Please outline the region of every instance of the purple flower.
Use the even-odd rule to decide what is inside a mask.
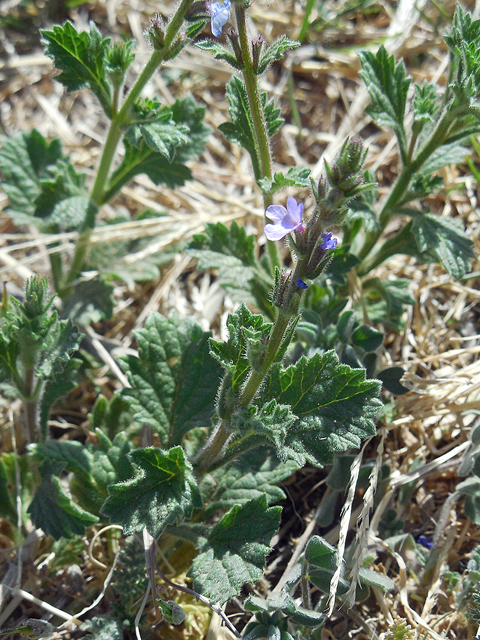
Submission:
[[[322,234],[322,242],[319,246],[320,251],[326,251],[330,249],[335,249],[337,245],[337,240],[336,238],[332,238],[332,234],[333,233],[330,232]]]
[[[420,544],[428,549],[431,549],[433,545],[433,541],[429,538],[423,535],[420,535],[417,540],[417,543]]]
[[[206,2],[207,10],[211,17],[211,29],[214,36],[218,38],[222,36],[222,29],[225,24],[230,18],[230,0],[225,0],[223,5],[219,2]]]
[[[296,283],[299,288],[303,289],[307,289],[308,287],[308,286],[301,278],[297,278]]]
[[[290,197],[287,201],[287,208],[281,205],[270,205],[266,211],[266,216],[276,224],[267,224],[264,229],[266,238],[271,241],[276,241],[282,239],[289,233],[295,230],[300,232],[304,232],[305,228],[302,223],[302,218],[304,206],[303,203],[297,203],[294,197]]]

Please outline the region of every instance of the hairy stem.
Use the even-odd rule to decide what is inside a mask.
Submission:
[[[244,65],[243,74],[254,131],[256,153],[258,158],[261,175],[255,176],[257,180],[263,178],[272,179],[272,165],[268,133],[264,113],[262,108],[257,78],[254,71],[246,25],[246,5],[242,3],[235,3],[235,12],[240,45]],[[280,267],[280,260],[276,243],[267,239],[267,249],[272,269],[276,266]],[[266,210],[273,201],[271,194],[264,194],[264,209]]]
[[[112,164],[119,141],[122,135],[122,128],[128,124],[131,110],[135,102],[139,97],[143,89],[161,63],[168,58],[171,48],[177,37],[186,12],[194,0],[182,0],[167,27],[164,38],[164,43],[162,49],[155,49],[145,67],[128,94],[120,109],[112,118],[91,195],[92,202],[98,207],[104,204],[104,197]],[[64,296],[69,294],[69,285],[79,277],[85,261],[93,229],[89,227],[80,234],[77,240],[71,265],[65,279]]]
[[[394,208],[400,201],[407,190],[413,176],[422,166],[426,161],[445,141],[448,130],[452,122],[457,115],[452,112],[447,112],[439,123],[431,138],[425,145],[413,161],[404,166],[380,214],[379,220],[380,224],[379,229],[366,234],[365,243],[357,256],[363,261],[368,256],[376,244],[386,227],[392,216],[392,212]],[[358,272],[362,272],[364,269],[363,265],[359,265]]]
[[[38,437],[37,410],[37,401],[34,397],[34,390],[35,370],[34,366],[28,366],[25,370],[23,390],[25,398],[24,400],[25,420],[28,434],[31,442],[37,441]]]

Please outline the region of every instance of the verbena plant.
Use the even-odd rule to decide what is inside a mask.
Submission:
[[[168,22],[155,16],[147,33],[153,48],[148,64],[127,92],[124,79],[134,56],[132,42],[111,43],[92,25],[89,32],[80,33],[69,23],[42,32],[45,49],[60,72],[57,78],[69,92],[87,88],[95,94],[110,123],[93,187],[74,168],[56,139],[48,143],[36,130],[3,142],[0,159],[11,219],[18,224],[33,224],[47,234],[78,230],[74,256],[66,269],[60,250],[50,253],[53,286],[62,303],[63,316],[78,317],[78,303],[109,309],[106,284],[84,286],[79,276],[88,265],[88,248],[99,209],[139,172],[172,189],[192,177],[186,162],[200,155],[209,129],[203,124],[204,109],[188,97],[169,106],[141,97],[142,89],[160,66],[178,55],[190,41],[236,69],[226,89],[231,120],[218,127],[230,142],[242,146],[250,156],[254,179],[264,199],[266,251],[257,259],[256,240],[237,225],[211,224],[186,247],[202,269],[217,268],[219,281],[241,306],[227,318],[228,340],[216,340],[193,321],[152,314],[137,335],[138,353],[122,361],[130,386],[118,392],[110,402],[100,396],[89,419],[94,436],[86,443],[53,440],[48,431],[48,411],[54,401],[69,390],[79,361],[71,359],[80,338],[72,323],[58,318],[41,277],[28,281],[23,303],[4,301],[0,340],[1,373],[4,383],[23,400],[31,444],[22,482],[33,494],[28,510],[33,523],[57,539],[81,534],[95,522],[121,523],[125,535],[143,533],[156,539],[166,552],[197,549],[189,570],[194,592],[217,608],[240,593],[244,583],[259,580],[282,509],[271,505],[285,496],[278,483],[308,463],[320,468],[344,460],[347,477],[351,459],[345,452],[375,434],[375,421],[381,410],[381,379],[390,391],[403,393],[400,368],[378,371],[377,354],[384,335],[372,322],[399,329],[405,306],[413,303],[405,280],[380,280],[368,274],[390,256],[403,252],[427,263],[440,262],[454,278],[464,277],[473,256],[472,244],[457,221],[430,213],[423,201],[442,186],[436,169],[462,160],[467,150],[461,142],[480,130],[480,23],[459,7],[447,43],[450,53],[449,83],[444,90],[430,83],[411,87],[403,62],[396,63],[384,48],[361,53],[362,75],[371,97],[368,113],[380,125],[394,130],[402,167],[386,198],[379,202],[374,176],[364,169],[366,151],[359,140],[349,138],[317,182],[303,166],[274,173],[270,140],[283,124],[278,107],[259,89],[258,80],[270,65],[299,44],[283,36],[271,43],[249,38],[245,19],[249,3],[243,0],[222,3],[182,0]],[[335,573],[339,599],[347,592],[354,554],[339,568],[336,550],[319,537],[313,537],[283,590],[264,599],[251,597],[245,607],[256,615],[243,636],[290,639],[297,630],[322,625],[324,602]],[[14,501],[9,488],[15,477],[12,455],[0,460],[0,508],[4,517],[15,518]],[[363,280],[363,317],[349,304],[348,275],[353,269]],[[227,32],[228,45],[199,37],[208,19],[217,38],[230,17],[236,25]],[[303,203],[279,193],[286,187],[310,189],[312,203],[306,211]],[[386,589],[393,585],[387,578],[364,568],[360,574],[362,582]],[[160,602],[166,621],[179,624],[184,618],[175,602]],[[283,267],[276,241],[287,237],[294,263],[291,269]],[[405,220],[399,232],[384,234],[393,218]],[[138,447],[138,437],[142,430],[153,446]],[[121,161],[114,163],[119,142],[125,147]],[[311,584],[323,595],[312,603]],[[341,247],[332,233],[342,227]]]

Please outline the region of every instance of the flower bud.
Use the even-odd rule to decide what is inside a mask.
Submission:
[[[244,65],[243,57],[239,41],[239,36],[234,29],[230,29],[228,33],[226,34],[229,41],[233,50],[235,57],[239,66],[236,68],[241,69],[245,66]]]
[[[252,64],[254,73],[257,73],[260,57],[261,52],[264,42],[264,41],[260,35],[258,38],[253,39],[251,43],[252,49]]]
[[[150,19],[150,24],[149,28],[144,31],[144,35],[147,40],[149,40],[155,50],[159,50],[163,49],[165,39],[164,34],[164,25],[163,20],[160,14],[156,13],[153,18]]]

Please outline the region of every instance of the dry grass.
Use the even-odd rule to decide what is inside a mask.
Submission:
[[[371,638],[387,631],[397,617],[407,620],[419,637],[470,639],[477,631],[457,610],[454,593],[449,593],[441,576],[447,568],[463,573],[470,552],[480,543],[480,531],[464,516],[461,500],[452,499],[459,477],[456,470],[467,450],[468,435],[480,410],[480,340],[478,277],[456,283],[438,266],[423,266],[401,255],[380,266],[373,275],[409,278],[417,303],[409,312],[404,332],[388,334],[383,355],[384,365],[397,364],[406,368],[405,382],[413,389],[408,395],[391,400],[391,409],[382,426],[384,437],[368,446],[363,457],[389,461],[391,476],[383,487],[383,499],[374,505],[373,491],[367,492],[362,525],[359,533],[363,554],[377,554],[385,571],[395,578],[396,590],[384,596],[379,591],[355,609],[337,611],[324,629],[322,639]],[[398,171],[398,160],[390,133],[378,130],[364,113],[369,98],[358,76],[357,49],[384,42],[391,53],[403,57],[415,81],[432,80],[444,85],[447,54],[441,37],[446,21],[439,9],[428,2],[400,1],[398,5],[373,1],[337,18],[340,4],[332,1],[321,5],[330,22],[322,31],[309,30],[310,43],[288,55],[283,65],[275,65],[263,81],[263,89],[274,95],[287,121],[272,145],[277,166],[308,165],[318,177],[324,158],[331,159],[347,135],[359,134],[369,147],[369,164],[375,172],[384,196]],[[97,228],[91,241],[100,247],[123,239],[149,239],[139,252],[124,256],[123,263],[132,264],[182,245],[209,222],[237,220],[261,236],[263,210],[261,196],[254,184],[245,153],[227,143],[215,127],[228,118],[224,89],[231,72],[202,51],[190,49],[152,79],[147,91],[167,104],[191,92],[207,109],[207,120],[214,129],[201,160],[191,166],[195,179],[176,191],[153,185],[145,176],[137,177],[101,214],[106,220],[125,210],[133,220]],[[42,54],[33,28],[49,24],[45,6],[8,0],[0,12],[31,21],[24,32],[8,27],[1,35],[0,90],[0,119],[7,135],[35,127],[46,137],[59,136],[76,167],[93,177],[107,125],[100,107],[88,92],[67,95],[53,79],[51,61]],[[115,291],[117,307],[112,324],[95,328],[118,346],[114,356],[132,345],[131,329],[142,327],[149,310],[194,315],[203,325],[219,332],[223,315],[234,307],[210,274],[196,273],[194,263],[179,254],[162,267],[162,279],[130,288],[119,283]],[[52,577],[45,573],[49,543],[36,531],[23,544],[22,592],[11,598],[6,587],[0,625],[9,626],[24,616],[41,617],[46,599],[63,612],[79,611],[101,595],[114,557],[103,535],[83,558],[79,576],[63,569]],[[285,521],[268,565],[267,580],[278,591],[291,555],[299,556],[310,534],[320,531],[331,544],[351,536],[363,505],[352,498],[352,517],[330,530],[319,530],[315,518],[324,492],[321,472],[305,468],[287,488],[291,499],[285,506]],[[106,0],[73,8],[67,14],[78,28],[86,28],[88,19],[94,19],[105,34],[126,33],[137,39],[133,77],[150,54],[141,33],[153,12],[170,13],[171,3]],[[32,229],[16,230],[5,215],[1,216],[0,267],[2,279],[20,287],[31,273],[48,274],[48,254],[53,248],[53,239]],[[480,220],[475,183],[464,167],[444,169],[445,190],[430,199],[427,206],[441,215],[462,218],[479,250]],[[294,0],[253,1],[251,31],[262,33],[269,41],[283,33],[294,39],[299,33],[303,17],[302,3]],[[382,542],[378,529],[383,514],[393,507],[408,533],[430,535],[440,553],[426,578],[413,551],[393,551]],[[97,339],[97,356],[106,363],[97,373],[96,388],[111,396],[113,388],[126,382],[121,371]],[[0,523],[0,565],[5,571],[3,583],[13,587],[19,579],[10,528]],[[68,423],[86,426],[86,410],[96,394],[91,385],[70,399]],[[208,622],[208,612],[199,609],[189,631],[177,632],[154,628],[150,638],[200,638]],[[65,257],[71,255],[76,234],[66,233],[59,236]],[[213,617],[207,639],[229,637]],[[407,504],[400,502],[400,489],[413,480],[417,483]],[[161,217],[137,221],[135,215],[149,207]],[[358,279],[350,282],[353,298],[362,299],[362,282]],[[20,407],[4,402],[5,426]],[[452,1],[441,8],[449,16],[454,12]],[[292,103],[298,111],[301,127],[292,115]],[[0,207],[7,205],[6,196],[0,192]],[[113,367],[117,382],[105,375]],[[5,435],[2,445],[7,449],[12,440]],[[412,472],[413,463],[425,464]],[[39,599],[27,602],[27,593]],[[289,96],[289,79],[295,87]],[[153,610],[147,614],[153,625]],[[478,272],[480,260],[472,268]]]

